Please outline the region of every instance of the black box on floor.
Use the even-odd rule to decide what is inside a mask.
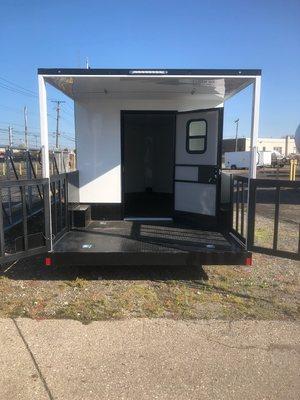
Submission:
[[[78,205],[70,207],[70,215],[71,227],[87,227],[87,226],[91,220],[91,209],[90,205]]]

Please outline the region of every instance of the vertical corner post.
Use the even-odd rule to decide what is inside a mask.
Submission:
[[[43,76],[39,75],[38,77],[39,99],[40,121],[40,133],[42,152],[42,170],[43,178],[47,178],[48,182],[44,187],[44,194],[43,198],[44,202],[45,224],[45,234],[47,247],[50,252],[53,248],[52,232],[51,213],[51,205],[50,182],[49,153],[48,126],[47,99],[46,85],[45,80]]]
[[[261,81],[261,76],[257,76],[253,84],[252,106],[251,129],[250,149],[251,153],[250,159],[249,178],[256,179],[257,157],[257,144],[259,124],[259,115],[260,103]]]
[[[247,229],[246,244],[246,248],[249,249],[253,246],[254,240],[255,218],[255,209],[256,189],[253,181],[252,180],[256,178],[257,164],[257,144],[259,124],[260,99],[261,87],[261,76],[256,76],[253,84],[252,105],[251,128],[250,151],[250,165],[248,179],[248,185],[247,208]]]
[[[40,134],[42,150],[42,168],[43,178],[50,178],[49,163],[49,149],[48,130],[48,126],[47,103],[47,98],[46,87],[44,77],[39,75],[38,77],[39,95],[39,99],[40,121]]]

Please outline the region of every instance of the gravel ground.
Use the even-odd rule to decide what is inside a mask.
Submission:
[[[37,319],[50,318],[68,318],[88,322],[94,320],[117,319],[132,317],[159,317],[181,319],[206,319],[210,318],[230,320],[235,319],[267,319],[295,320],[299,319],[300,298],[299,293],[299,262],[286,259],[255,254],[253,267],[220,266],[216,267],[205,266],[204,270],[198,269],[155,267],[85,267],[79,268],[69,267],[44,267],[40,257],[16,263],[12,266],[0,267],[0,317],[28,317]]]

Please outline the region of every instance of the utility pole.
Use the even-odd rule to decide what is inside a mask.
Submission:
[[[234,122],[236,125],[236,130],[235,145],[235,152],[239,151],[238,150],[238,136],[239,122],[239,118],[237,118]]]
[[[11,125],[9,125],[8,130],[8,139],[9,147],[12,147],[13,143],[13,129]]]
[[[24,109],[24,132],[25,138],[24,136],[25,142],[25,146],[27,150],[29,146],[28,141],[28,133],[27,116],[27,106],[25,106]]]
[[[59,128],[60,110],[60,105],[63,103],[65,103],[65,101],[60,101],[56,100],[56,101],[53,100],[52,102],[56,103],[56,114],[57,112],[56,119],[56,147],[58,150],[59,146],[59,134],[60,136]]]

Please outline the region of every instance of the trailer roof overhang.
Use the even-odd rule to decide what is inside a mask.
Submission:
[[[58,89],[74,100],[83,97],[89,98],[94,96],[118,98],[155,99],[163,100],[179,98],[183,99],[192,97],[196,100],[203,100],[212,107],[219,107],[226,100],[250,85],[253,87],[252,98],[251,133],[251,157],[249,177],[256,178],[256,161],[257,153],[256,149],[258,134],[261,81],[261,70],[256,69],[242,70],[234,69],[218,70],[191,69],[187,70],[179,69],[89,69],[38,69],[40,115],[41,141],[43,149],[43,177],[49,177],[49,151],[48,131],[46,82]]]
[[[191,69],[187,70],[179,69],[110,69],[39,69],[38,74],[44,77],[45,81],[73,99],[92,97],[115,98],[164,99],[184,98],[192,96],[195,100],[199,98],[207,100],[211,104],[219,105],[254,82],[256,77],[261,75],[261,70],[199,70]]]

